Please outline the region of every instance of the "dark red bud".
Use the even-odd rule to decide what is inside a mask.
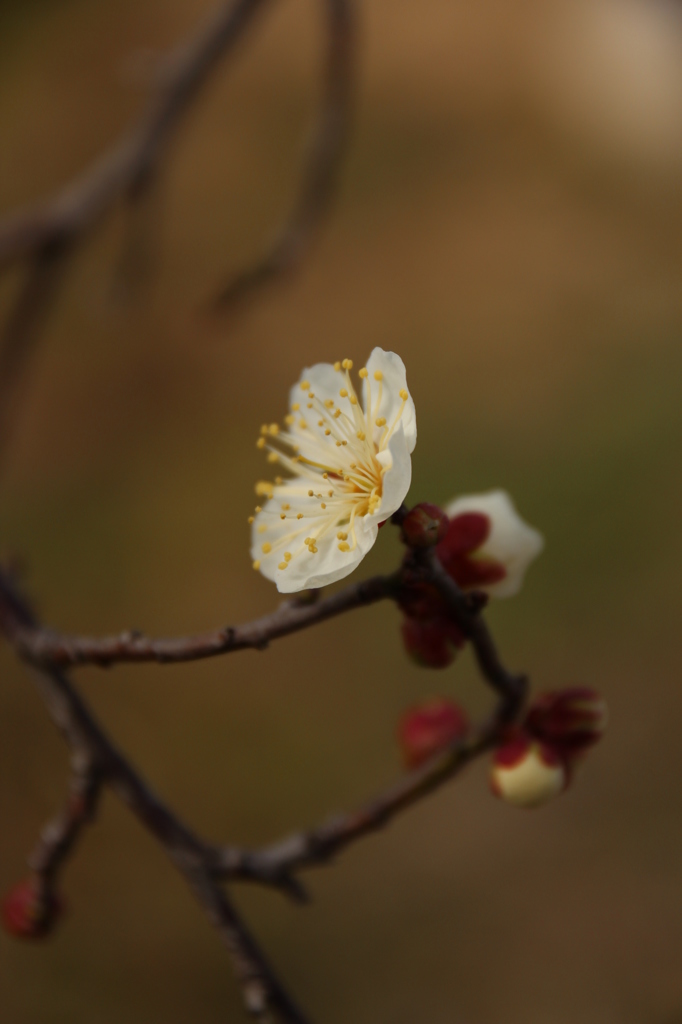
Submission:
[[[400,625],[405,648],[409,656],[421,667],[444,668],[451,664],[455,657],[457,649],[464,644],[465,638],[456,625],[445,619],[423,621],[406,617]]]
[[[470,729],[466,712],[457,704],[443,697],[438,697],[408,710],[401,718],[398,729],[398,737],[406,767],[413,768],[418,767],[439,751],[446,747],[455,740],[464,738]]]
[[[6,894],[0,908],[0,916],[4,929],[13,936],[26,939],[41,939],[50,934],[63,912],[63,902],[53,893],[46,890],[37,877],[29,877],[15,884]]]
[[[490,558],[486,558],[474,554],[488,538],[491,528],[491,521],[488,515],[478,512],[465,512],[452,518],[445,536],[438,544],[437,553],[439,560],[452,578],[463,588],[483,587],[499,582],[507,576],[506,567]]]
[[[447,515],[438,507],[429,503],[420,503],[408,512],[401,524],[402,540],[407,546],[415,548],[424,548],[431,547],[437,544],[446,536],[449,522]]]
[[[569,759],[582,753],[601,739],[606,727],[608,714],[605,701],[595,690],[585,687],[574,687],[542,694],[534,700],[528,712],[525,725],[530,733],[553,746]]]

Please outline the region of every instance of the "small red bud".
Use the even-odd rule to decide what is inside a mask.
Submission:
[[[436,697],[423,704],[409,709],[401,718],[398,728],[398,737],[406,767],[417,768],[433,755],[454,741],[465,737],[469,729],[469,723],[465,711],[457,704],[443,697]]]
[[[581,754],[601,739],[607,725],[608,713],[605,701],[595,690],[585,687],[574,687],[546,693],[539,696],[532,703],[525,722],[526,729],[535,737],[550,744],[569,760]]]
[[[453,662],[458,648],[464,645],[465,639],[456,625],[444,618],[424,621],[407,617],[402,621],[401,628],[404,646],[409,656],[420,666],[432,668],[445,668]]]
[[[449,521],[447,515],[438,507],[430,503],[420,503],[408,512],[401,524],[402,540],[407,546],[415,548],[424,548],[431,547],[439,543],[447,534]]]
[[[15,884],[6,894],[0,908],[0,916],[4,929],[15,937],[27,939],[41,939],[50,934],[63,912],[63,903],[55,894],[45,890],[39,879],[35,877],[29,877]]]
[[[523,807],[536,807],[552,799],[565,789],[569,781],[569,773],[566,765],[557,751],[550,746],[537,740],[520,730],[516,735],[509,738],[494,753],[491,766],[490,779],[491,789],[495,795],[513,805]]]

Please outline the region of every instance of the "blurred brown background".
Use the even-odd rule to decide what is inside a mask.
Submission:
[[[420,422],[411,500],[446,501],[455,494],[504,485],[548,543],[520,598],[494,606],[489,614],[509,663],[529,670],[537,689],[582,682],[604,690],[612,710],[611,732],[566,797],[537,812],[516,811],[489,797],[483,765],[326,869],[308,876],[316,898],[311,909],[292,908],[274,893],[239,890],[239,898],[283,975],[319,1024],[680,1024],[682,1020],[682,696],[679,634],[682,267],[682,12],[672,3],[637,0],[365,0],[362,6],[362,76],[356,132],[332,221],[297,279],[266,294],[229,328],[203,320],[196,310],[225,275],[256,254],[292,194],[319,70],[320,13],[314,0],[282,1],[203,96],[173,149],[162,194],[158,266],[149,299],[127,311],[110,305],[111,267],[123,230],[116,217],[82,253],[37,355],[2,491],[2,547],[25,554],[44,617],[61,628],[95,632],[131,627],[168,634],[241,620],[272,608],[275,590],[249,568],[247,518],[262,465],[253,443],[260,423],[283,415],[287,389],[305,363],[351,356],[358,366],[377,343],[403,355]],[[247,652],[193,666],[80,671],[78,681],[115,736],[165,796],[208,836],[255,844],[359,801],[400,771],[393,728],[405,705],[443,691],[480,713],[489,702],[466,655],[450,673],[419,670],[400,652],[395,609],[381,606],[279,642],[266,654]],[[159,850],[115,801],[108,799],[64,877],[71,914],[51,943],[31,948],[0,935],[0,1019],[14,1024],[100,1024],[242,1020],[224,951]],[[109,143],[142,105],[154,51],[181,39],[210,7],[204,0],[4,0],[0,5],[0,201],[4,211],[52,192]],[[19,877],[40,825],[63,798],[66,754],[28,680],[4,647],[0,653],[0,890]],[[387,530],[359,572],[391,567],[398,549]]]

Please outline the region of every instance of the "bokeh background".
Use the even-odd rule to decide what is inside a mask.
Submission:
[[[173,147],[159,195],[158,259],[149,292],[133,307],[111,304],[111,268],[124,233],[116,215],[81,253],[35,358],[2,489],[2,550],[25,555],[29,584],[47,621],[67,630],[181,632],[247,619],[274,607],[275,590],[249,568],[247,519],[262,466],[254,444],[259,425],[283,415],[287,390],[305,363],[351,356],[359,366],[374,345],[395,349],[405,360],[420,422],[411,500],[435,500],[503,485],[548,542],[520,597],[491,608],[490,618],[509,663],[529,671],[537,689],[585,682],[608,695],[611,731],[567,796],[536,812],[515,811],[490,797],[483,765],[310,878],[316,903],[298,910],[273,893],[239,890],[238,898],[275,962],[315,1021],[337,1024],[680,1024],[682,1020],[682,700],[680,647],[682,374],[682,10],[662,0],[363,0],[361,78],[355,134],[331,222],[297,278],[266,293],[230,324],[198,314],[212,288],[259,251],[290,199],[315,98],[320,61],[320,4],[282,0],[207,89]],[[402,709],[433,694],[448,693],[479,714],[490,704],[466,654],[450,672],[421,671],[402,656],[395,609],[382,605],[279,642],[266,653],[247,652],[191,666],[80,670],[77,681],[122,746],[181,813],[209,836],[253,845],[357,803],[401,771],[393,732]],[[241,1020],[240,1004],[223,949],[159,849],[115,801],[109,798],[64,876],[70,915],[51,942],[31,948],[0,935],[0,1018],[14,1024],[98,1024]],[[3,211],[48,194],[105,148],[141,107],[157,51],[183,37],[209,9],[208,0],[4,0],[0,5],[0,201]],[[0,651],[0,889],[19,878],[38,829],[63,798],[66,754],[27,678],[4,646]],[[359,573],[391,568],[398,556],[396,540],[386,530]]]

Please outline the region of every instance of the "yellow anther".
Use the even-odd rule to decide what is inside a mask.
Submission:
[[[355,463],[351,463],[350,466],[351,469],[353,470],[357,468],[357,464]]]
[[[338,549],[343,552],[346,552],[350,550],[350,545],[346,542],[345,541],[338,544]]]
[[[266,481],[258,481],[255,486],[255,492],[258,496],[262,496],[271,497],[273,490],[273,486],[270,482]]]
[[[308,492],[308,496],[310,497],[314,496],[314,491],[311,489],[309,489]]]
[[[248,519],[248,523],[250,524],[254,523],[255,519],[255,517],[253,516],[249,516]]]
[[[301,390],[309,390],[311,384],[307,381],[302,381],[300,385]]]
[[[278,563],[278,569],[283,570],[287,568],[289,564],[285,561]]]
[[[401,389],[399,392],[399,397],[400,397],[402,401],[407,401],[408,397],[408,393],[405,389]]]
[[[364,441],[366,437],[365,433],[362,431],[358,431],[356,436],[357,436],[360,441]]]
[[[286,518],[286,514],[281,512],[280,517],[281,520],[285,520]]]
[[[335,404],[333,400],[329,399],[327,399],[324,404],[329,409],[333,408]]]
[[[309,537],[307,537],[306,539],[305,537],[304,544],[307,546],[313,543],[313,539]]]
[[[387,420],[383,417],[378,417],[375,422],[377,427],[381,427],[385,426]]]
[[[345,532],[341,531],[337,533],[337,539],[341,541],[343,541],[347,540],[348,534]]]
[[[334,412],[333,417],[333,418],[338,419],[341,415],[341,409],[338,409]]]
[[[310,392],[308,397],[311,399],[314,399],[315,397],[314,393],[312,392]]]
[[[307,428],[307,424],[305,420],[301,419],[299,422],[299,426],[302,430]]]
[[[262,449],[265,447],[266,443],[265,438],[261,436],[258,440],[257,439],[256,445],[258,449]]]
[[[331,497],[332,497],[334,493],[332,489],[331,488],[328,492],[328,496]]]
[[[275,484],[279,486],[283,484],[283,478],[279,476],[275,476]]]
[[[260,524],[258,528],[258,533],[261,534],[265,533],[267,530],[267,525],[263,524]]]
[[[285,511],[289,510],[291,507],[289,503],[285,503],[281,506],[284,511]]]
[[[326,509],[327,506],[326,505],[323,501],[321,504],[321,508],[324,509]]]
[[[295,418],[292,414],[287,414],[284,418],[284,422],[289,426],[293,425],[295,422]]]
[[[322,473],[323,479],[327,480],[328,478],[328,473],[326,472]]]
[[[317,424],[320,428],[321,427],[324,425],[324,420],[320,419]]]
[[[343,443],[339,440],[338,439],[335,443],[337,447],[340,447],[342,444]]]
[[[260,431],[262,435],[267,435],[268,433],[268,427],[266,424],[262,424],[264,425],[261,425]]]
[[[341,363],[340,361],[336,361],[333,365],[334,366],[334,370],[338,372],[341,370]]]
[[[348,392],[345,388],[341,388],[339,392],[340,397],[344,398],[348,397]]]
[[[350,395],[349,398],[351,404],[353,405],[357,405],[357,399],[355,395]]]
[[[378,370],[377,369],[374,373],[374,380],[379,381],[383,380],[383,375],[382,371]]]
[[[313,544],[310,548],[309,546],[309,551],[314,554],[314,553],[318,553],[318,547]]]
[[[344,359],[342,362],[342,366],[344,370],[349,370],[353,368],[353,361],[349,359]]]
[[[255,560],[252,564],[253,569],[257,571],[258,570],[260,569],[260,562],[259,560]]]
[[[299,520],[303,518],[303,513],[298,513],[296,517]]]
[[[313,408],[313,404],[314,403],[310,402],[306,404],[308,409],[312,409]]]
[[[262,546],[262,550],[264,554],[267,554],[271,552],[272,548],[272,547],[271,543],[267,542],[265,542]]]
[[[287,562],[291,561],[292,555],[290,552],[285,552],[284,555],[284,560]]]
[[[347,440],[342,440],[341,444],[344,446],[347,446],[348,443]]]
[[[262,509],[260,506],[256,506],[255,508],[255,512],[258,513],[259,513],[263,510]]]
[[[330,436],[331,434],[331,430],[328,428],[324,430],[325,436]]]
[[[300,404],[296,402],[297,403],[293,403],[291,408],[293,412],[298,411],[300,408]]]
[[[359,374],[360,378],[364,379],[368,377],[368,371],[366,367],[359,369]]]
[[[267,461],[270,463],[277,463],[279,460],[279,455],[275,452],[270,452],[267,457]]]
[[[269,427],[269,431],[270,435],[275,436],[278,434],[280,429],[278,424],[276,423],[272,423]]]

